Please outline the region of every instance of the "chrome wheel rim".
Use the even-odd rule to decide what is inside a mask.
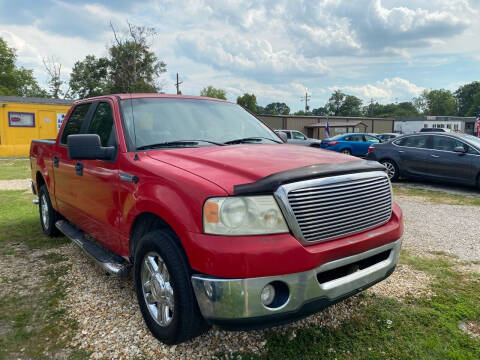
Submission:
[[[141,277],[142,289],[146,305],[152,318],[162,327],[166,327],[172,322],[174,310],[174,293],[171,284],[169,272],[165,263],[158,253],[154,252],[147,253],[143,259],[141,267]]]
[[[350,151],[348,149],[344,149],[342,152],[345,154],[350,154]]]
[[[48,205],[45,194],[44,193],[41,197],[40,202],[40,207],[42,222],[44,226],[45,229],[48,229],[49,225],[49,216]]]
[[[389,162],[383,162],[385,163],[381,163],[385,166],[387,173],[389,179],[392,179],[395,174],[395,168],[393,164]]]

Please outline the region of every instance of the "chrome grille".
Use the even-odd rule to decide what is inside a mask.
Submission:
[[[306,242],[320,242],[364,231],[386,223],[390,218],[392,210],[392,199],[390,183],[386,173],[379,171],[336,176],[305,181],[281,186],[275,194],[279,199],[293,233],[298,238]]]

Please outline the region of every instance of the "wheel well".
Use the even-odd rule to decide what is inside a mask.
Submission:
[[[173,229],[161,218],[159,216],[152,213],[140,213],[135,219],[131,229],[130,236],[130,259],[133,264],[133,261],[136,245],[141,238],[146,234],[154,230],[165,229],[165,228],[169,229],[174,233]]]
[[[377,161],[381,163],[383,161],[389,161],[396,165],[398,168],[398,165],[396,161],[390,158],[382,158],[379,160]]]
[[[37,193],[38,193],[41,186],[45,184],[45,181],[42,174],[38,171],[36,174],[36,181]]]

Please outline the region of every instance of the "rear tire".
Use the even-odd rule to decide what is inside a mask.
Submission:
[[[397,165],[394,161],[390,160],[383,160],[379,162],[386,167],[387,174],[391,182],[398,180],[399,176],[399,169]]]
[[[343,154],[350,155],[352,154],[351,150],[347,148],[346,148],[341,151]]]
[[[134,277],[137,299],[145,322],[148,328],[157,339],[166,344],[177,344],[200,335],[208,327],[200,312],[191,282],[191,271],[187,260],[175,236],[171,231],[163,229],[150,232],[141,238],[135,251],[134,266]]]
[[[50,237],[55,237],[61,235],[60,231],[56,228],[55,223],[61,218],[59,214],[55,210],[52,206],[47,187],[45,184],[40,187],[38,195],[39,197],[39,208],[40,220],[44,234]]]

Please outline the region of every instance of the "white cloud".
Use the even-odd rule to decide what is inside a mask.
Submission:
[[[330,87],[331,92],[337,89],[359,96],[365,101],[372,99],[379,102],[392,102],[397,100],[404,101],[409,101],[413,97],[420,95],[424,88],[417,85],[405,79],[396,77],[390,79],[386,78],[373,84],[357,85],[334,86]]]
[[[328,68],[320,58],[307,58],[300,54],[296,54],[284,49],[282,50],[274,50],[272,45],[268,40],[255,38],[249,39],[237,34],[232,33],[227,35],[218,35],[206,32],[191,34],[187,33],[179,35],[177,38],[178,47],[181,53],[198,61],[210,64],[214,67],[249,74],[261,74],[266,77],[268,74],[309,75],[322,75],[328,73]]]

